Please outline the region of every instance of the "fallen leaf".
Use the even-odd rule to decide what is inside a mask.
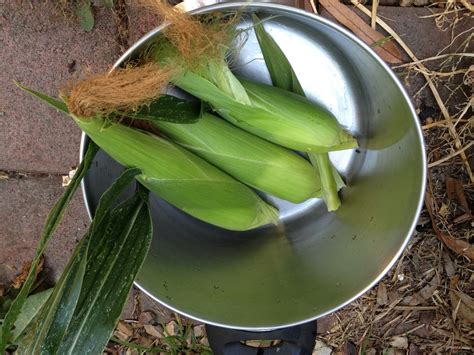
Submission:
[[[447,276],[451,278],[452,277],[454,276],[455,272],[455,266],[453,262],[449,256],[448,253],[444,252],[443,251],[444,266]]]
[[[437,288],[438,288],[439,284],[438,280],[436,276],[434,276],[429,282],[429,283],[420,290],[417,294],[424,301],[430,299],[433,295]]]
[[[449,292],[451,303],[453,310],[453,318],[456,319],[457,317],[470,323],[474,323],[474,299],[468,295],[461,291],[456,289],[459,280],[459,276],[455,275],[450,282],[450,288]]]
[[[31,261],[23,264],[22,269],[18,275],[16,276],[11,285],[12,287],[16,289],[20,289],[22,287],[26,280],[28,276],[31,266]],[[43,270],[44,260],[44,255],[40,260],[36,269],[36,273],[35,277],[37,277],[39,273]]]
[[[408,338],[405,336],[395,336],[391,338],[389,342],[389,345],[395,348],[402,349],[408,349]]]
[[[446,180],[446,189],[448,198],[458,203],[466,213],[471,214],[470,208],[466,197],[464,188],[462,182],[449,176]]]
[[[425,197],[425,204],[429,214],[432,221],[432,225],[433,229],[440,240],[450,249],[454,252],[462,256],[468,257],[469,259],[474,260],[474,246],[465,240],[457,239],[440,231],[436,223],[432,210],[432,198],[430,192],[426,190]]]
[[[443,203],[440,208],[438,212],[439,215],[445,218],[446,217],[448,216],[450,212],[448,206],[444,203]]]
[[[386,37],[375,30],[353,11],[347,6],[341,3],[337,0],[320,0],[319,2],[336,20],[349,29],[358,37],[367,44],[370,45],[374,43],[382,43]],[[386,41],[382,44],[372,49],[385,61],[392,64],[402,63],[402,55],[400,51],[392,41]]]

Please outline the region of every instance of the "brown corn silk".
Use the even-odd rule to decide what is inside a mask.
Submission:
[[[162,95],[171,78],[173,70],[170,68],[164,68],[156,64],[150,63],[142,66],[122,68],[117,69],[110,73],[100,74],[91,76],[74,84],[63,90],[63,95],[67,97],[67,105],[70,112],[81,117],[90,117],[96,115],[106,116],[114,112],[125,112],[134,110],[143,105],[147,105],[157,98]]]
[[[198,19],[192,17],[175,9],[165,1],[153,0],[135,0],[134,4],[145,8],[163,17],[164,21],[169,24],[164,31],[165,37],[176,50],[181,63],[173,63],[159,66],[155,61],[139,65],[135,64],[116,69],[109,73],[96,74],[69,86],[62,90],[61,95],[67,97],[67,105],[70,112],[81,117],[91,117],[95,115],[106,116],[115,112],[123,113],[133,111],[141,106],[149,104],[163,94],[169,82],[183,70],[190,69],[195,69],[199,66],[207,63],[214,58],[217,60],[222,59],[228,44],[232,39],[231,27],[237,16],[229,18],[219,14],[215,14],[203,19],[203,23]]]
[[[163,31],[165,37],[177,51],[178,56],[187,69],[195,69],[204,63],[206,63],[213,59],[221,61],[234,35],[232,29],[239,15],[237,14],[227,16],[220,13],[215,13],[199,18],[190,16],[178,10],[163,0],[136,0],[135,4],[143,7],[161,16],[168,25]]]

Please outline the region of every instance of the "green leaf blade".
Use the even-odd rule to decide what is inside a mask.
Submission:
[[[147,205],[138,192],[133,197],[127,200],[112,211],[106,234],[102,235],[98,233],[91,238],[91,252],[88,262],[80,300],[67,334],[58,352],[71,354],[94,353],[100,354],[107,343],[121,312],[131,286],[146,256],[151,242],[152,230],[151,216]]]
[[[75,252],[62,274],[60,279],[54,289],[52,294],[40,312],[35,324],[30,330],[34,334],[31,336],[26,336],[24,340],[20,345],[18,350],[18,354],[56,353],[59,346],[73,315],[81,290],[82,282],[86,267],[88,243],[88,239],[84,238],[76,248]]]
[[[78,187],[83,177],[88,170],[99,147],[95,144],[90,144],[86,152],[84,159],[79,166],[73,178],[62,196],[55,204],[49,214],[38,245],[35,256],[31,265],[29,273],[25,282],[18,295],[12,303],[6,315],[1,328],[0,349],[0,353],[4,352],[7,346],[13,342],[12,329],[22,309],[36,277],[36,271],[42,255],[49,240],[52,236],[63,217],[65,210]]]

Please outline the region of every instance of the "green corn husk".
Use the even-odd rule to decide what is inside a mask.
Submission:
[[[170,138],[246,184],[270,194],[294,203],[299,203],[313,197],[321,197],[321,184],[318,176],[314,171],[310,163],[298,155],[284,148],[255,136],[230,124],[224,120],[210,114],[204,113],[197,123],[184,125],[165,122],[154,122],[157,127]]]
[[[240,86],[236,85],[234,80],[232,88],[239,94],[231,96],[206,78],[195,73],[188,71],[174,80],[175,85],[208,103],[221,115],[230,122],[244,129],[270,141],[292,149],[308,152],[324,152],[348,149],[357,147],[357,141],[339,125],[335,117],[323,109],[314,105],[306,98],[272,86],[243,80],[239,80]],[[228,82],[233,74],[228,72],[222,86],[229,87]],[[235,98],[244,96],[242,90],[244,91],[250,103],[243,102]]]
[[[276,224],[278,217],[278,211],[260,198],[254,191],[187,150],[173,143],[159,137],[144,133],[117,123],[108,124],[101,118],[82,119],[74,117],[75,121],[80,127],[91,139],[114,159],[125,166],[138,167],[143,173],[136,178],[140,183],[160,197],[187,213],[199,219],[223,228],[240,231],[247,230],[271,223]]]

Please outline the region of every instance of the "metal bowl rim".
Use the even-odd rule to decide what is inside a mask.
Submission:
[[[423,206],[423,199],[426,186],[426,163],[425,145],[421,126],[417,119],[417,115],[410,98],[398,79],[387,64],[379,57],[376,55],[370,47],[352,33],[327,19],[315,14],[289,6],[271,3],[226,2],[203,7],[190,11],[190,14],[197,14],[208,11],[221,10],[227,10],[242,7],[248,7],[268,9],[282,10],[302,16],[321,23],[344,35],[364,49],[387,73],[397,86],[404,98],[410,110],[412,119],[415,124],[422,152],[421,160],[423,164],[422,175],[422,182],[416,212],[413,217],[409,230],[402,244],[389,263],[372,282],[355,295],[339,305],[323,313],[295,322],[288,323],[272,327],[245,327],[226,324],[211,321],[189,314],[170,305],[154,296],[138,283],[135,280],[134,285],[152,299],[171,310],[190,318],[200,322],[217,326],[249,331],[265,331],[294,326],[316,320],[338,310],[352,302],[364,294],[377,284],[387,273],[392,268],[403,252],[407,245],[415,229],[417,221]],[[160,25],[143,36],[128,49],[114,64],[111,70],[112,71],[124,63],[137,48],[161,31],[165,25]],[[90,207],[88,202],[84,178],[81,183],[82,192],[86,209],[90,219],[92,219]],[[87,137],[85,133],[82,132],[80,148],[80,161],[82,161],[86,149]]]

